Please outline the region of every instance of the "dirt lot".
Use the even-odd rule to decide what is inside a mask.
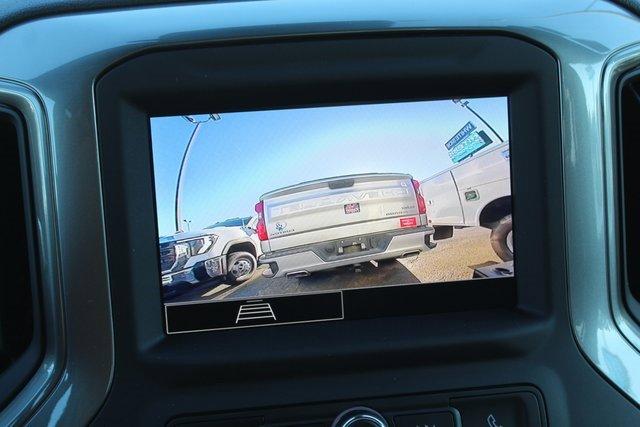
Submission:
[[[167,302],[238,299],[317,292],[330,290],[403,284],[427,283],[471,279],[474,268],[490,264],[501,262],[493,251],[489,242],[490,231],[482,228],[455,229],[453,238],[438,242],[437,247],[418,256],[380,264],[377,268],[370,263],[363,264],[360,268],[347,267],[320,272],[304,278],[279,278],[271,279],[262,277],[263,267],[257,270],[253,277],[247,281],[234,287],[221,282],[206,283],[191,289]]]
[[[420,256],[398,260],[417,277],[420,282],[435,282],[461,280],[471,278],[472,272],[474,268],[494,263],[502,262],[492,249],[489,238],[491,231],[480,227],[467,228],[454,230],[453,238],[438,242],[437,247],[430,251],[421,253]]]

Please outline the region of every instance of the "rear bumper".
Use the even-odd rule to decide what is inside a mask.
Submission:
[[[434,232],[433,227],[424,226],[409,230],[401,230],[393,232],[379,233],[363,236],[356,236],[349,239],[340,239],[344,241],[383,242],[383,247],[370,246],[372,249],[350,254],[329,254],[328,250],[338,243],[334,241],[302,246],[285,250],[265,253],[259,259],[259,265],[270,265],[263,275],[267,277],[281,277],[289,275],[304,275],[323,270],[372,261],[395,258],[399,258],[425,251],[436,246],[431,241],[431,236]]]

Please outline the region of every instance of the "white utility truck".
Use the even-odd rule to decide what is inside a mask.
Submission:
[[[256,205],[258,217],[257,231],[263,254],[259,259],[260,264],[269,266],[263,274],[268,277],[301,277],[322,270],[343,266],[415,255],[433,246],[429,238],[435,230],[427,224],[425,201],[420,191],[420,184],[408,174],[376,174],[349,175],[301,183],[264,194]]]
[[[513,260],[513,242],[509,143],[505,142],[470,158],[421,182],[422,191],[426,198],[429,215],[429,224],[435,228],[434,241],[452,237],[454,228],[479,226],[491,229],[491,243],[494,250],[503,261]]]

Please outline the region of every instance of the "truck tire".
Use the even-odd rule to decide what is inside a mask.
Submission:
[[[492,247],[498,256],[504,261],[509,261],[513,260],[513,240],[512,215],[510,214],[502,218],[492,230],[490,238]]]
[[[255,271],[257,267],[257,262],[255,257],[249,252],[233,252],[227,256],[227,282],[230,284],[239,284],[249,279]]]

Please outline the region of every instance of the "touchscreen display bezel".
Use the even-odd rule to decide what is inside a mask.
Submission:
[[[414,295],[407,286],[394,302],[381,288],[352,291],[352,316],[347,321],[315,323],[314,330],[336,340],[342,332],[376,325],[376,332],[390,337],[409,334],[416,347],[427,345],[427,335],[405,329],[417,319],[424,322],[446,316],[453,321],[480,313],[518,313],[544,310],[547,295],[555,277],[551,272],[563,267],[550,261],[559,257],[560,247],[545,248],[545,238],[563,231],[545,207],[550,203],[562,210],[560,181],[559,142],[557,64],[549,53],[523,41],[497,35],[468,38],[462,35],[423,35],[399,34],[237,41],[206,46],[144,52],[115,65],[101,77],[96,87],[101,168],[112,294],[119,321],[126,319],[134,325],[139,342],[157,342],[159,347],[148,352],[176,351],[190,358],[187,347],[169,338],[159,288],[156,212],[153,196],[153,172],[149,123],[150,117],[209,111],[227,112],[329,105],[439,99],[507,96],[509,100],[513,200],[514,240],[518,242],[517,280],[512,278],[422,287],[423,295]],[[210,336],[219,336],[218,345],[243,346],[230,337],[238,335],[251,342],[266,342],[265,328],[248,328],[235,331],[224,330],[188,335],[206,347]],[[269,337],[280,336],[292,346],[301,339],[290,335],[310,327],[305,323],[267,329]],[[419,309],[410,310],[414,301],[429,301]],[[218,362],[197,356],[201,364],[210,365]],[[174,366],[181,359],[176,354],[169,364]],[[332,344],[339,353],[344,348],[338,343]],[[431,329],[431,337],[440,332]]]

